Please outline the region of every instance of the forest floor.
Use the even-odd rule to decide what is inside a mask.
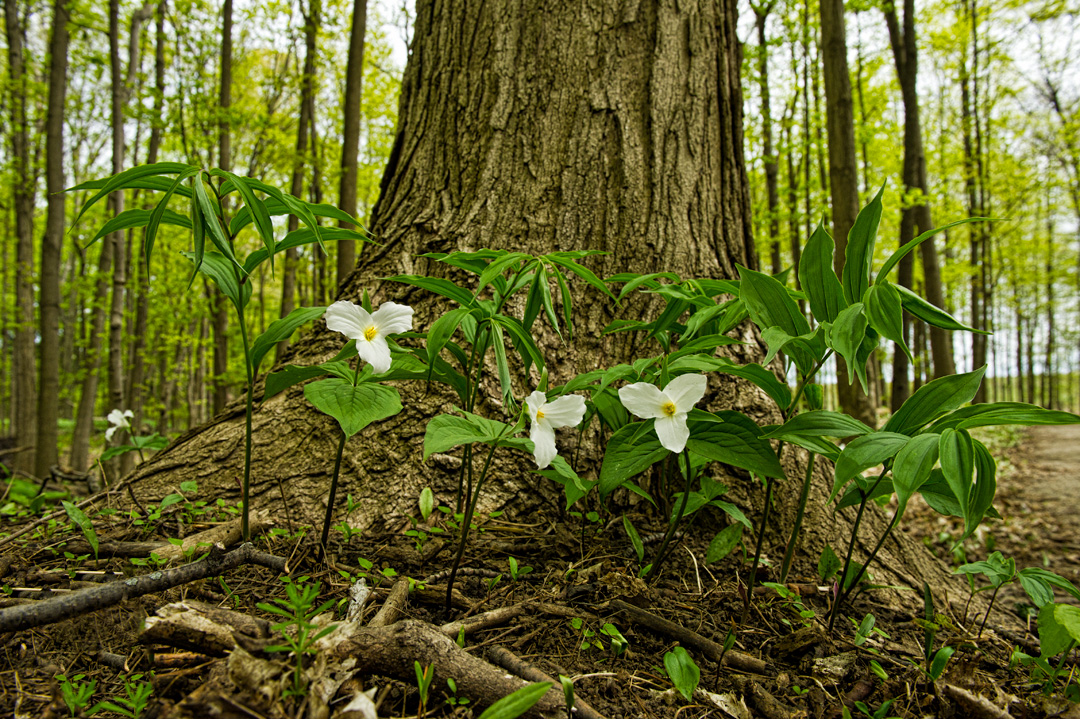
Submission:
[[[619,523],[537,520],[527,525],[485,516],[472,537],[449,612],[444,606],[446,576],[453,548],[436,535],[364,537],[334,531],[327,560],[318,559],[311,533],[281,528],[260,534],[258,549],[286,560],[295,587],[321,584],[319,599],[334,605],[321,619],[339,624],[306,659],[307,700],[289,694],[293,676],[288,652],[272,651],[274,616],[258,606],[285,598],[285,586],[263,554],[249,563],[73,618],[0,635],[0,716],[70,716],[58,673],[70,677],[69,692],[96,682],[88,706],[108,697],[129,714],[147,717],[477,717],[485,701],[507,693],[507,672],[535,681],[564,674],[575,679],[578,717],[781,718],[861,716],[886,717],[1080,717],[1077,707],[1064,697],[1074,669],[1071,659],[1052,686],[1015,660],[1014,651],[1039,654],[1033,609],[1017,582],[1002,588],[987,626],[966,595],[935,597],[935,623],[878,600],[873,589],[859,595],[830,634],[826,631],[829,593],[814,577],[800,577],[784,591],[759,586],[746,619],[739,552],[718,564],[703,566],[707,539],[689,532],[654,586],[636,578],[636,557]],[[998,508],[1005,520],[990,522],[959,549],[952,546],[962,527],[913,502],[902,528],[951,565],[985,559],[995,549],[1024,567],[1045,567],[1080,585],[1080,425],[1031,429],[1013,437],[999,462]],[[109,579],[141,576],[140,582],[166,581],[176,570],[153,573],[155,563],[129,557],[215,526],[213,509],[185,499],[138,526],[129,519],[126,494],[108,498],[118,512],[93,516],[102,558],[94,560],[79,533],[65,520],[44,525],[0,546],[1,608],[44,606],[24,597],[42,593],[71,598],[79,589],[110,587]],[[673,688],[664,659],[679,644],[687,649],[701,671],[698,689],[688,701]],[[950,646],[955,652],[935,682],[926,674],[925,646],[930,628],[933,651]],[[350,587],[361,577],[372,590],[358,617],[346,618]],[[414,657],[435,674],[425,708],[412,675]],[[557,677],[542,716],[565,716]],[[856,631],[869,613],[878,631]],[[507,563],[511,555],[519,563],[515,581]],[[406,576],[425,580],[410,591]],[[735,642],[727,652],[722,647],[733,630]],[[5,521],[5,534],[20,527]]]

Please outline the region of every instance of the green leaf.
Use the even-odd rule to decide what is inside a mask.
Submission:
[[[800,284],[806,294],[813,315],[819,322],[834,322],[839,313],[849,305],[844,296],[843,288],[833,269],[834,242],[820,221],[812,236],[803,249],[798,271]]]
[[[308,322],[318,319],[325,313],[326,307],[301,307],[293,310],[288,316],[278,319],[271,323],[264,333],[257,337],[251,346],[250,357],[253,375],[257,375],[260,365],[266,354],[280,342],[289,338],[300,327]]]
[[[669,364],[669,371],[676,373],[682,371],[713,371],[736,376],[749,381],[761,389],[775,402],[781,410],[787,409],[792,399],[790,389],[787,384],[779,380],[773,372],[756,363],[741,365],[721,357],[711,357],[703,358],[699,356],[681,358]]]
[[[237,279],[235,265],[218,252],[204,252],[199,271],[213,280],[218,287],[232,302],[238,313],[242,312],[249,301],[252,293],[252,282],[239,283]],[[195,262],[194,253],[182,252],[184,256]]]
[[[639,534],[627,516],[623,514],[622,521],[624,529],[633,546],[639,562],[643,562],[644,558],[644,545]]]
[[[423,520],[426,521],[433,511],[434,509],[434,495],[432,489],[429,487],[424,487],[419,497],[419,506],[421,514]]]
[[[972,222],[991,221],[991,218],[975,217],[968,217],[922,233],[901,247],[891,255],[882,267],[877,276],[877,282],[881,282],[901,260],[905,256],[911,252],[922,243],[938,233],[946,231],[954,227]]]
[[[275,251],[275,242],[272,222],[263,201],[256,196],[247,180],[233,173],[221,170],[212,170],[210,174],[214,176],[225,178],[232,181],[233,185],[237,188],[250,214],[254,219],[254,223],[271,260],[271,271],[273,267],[272,257]]]
[[[221,254],[240,267],[236,260],[230,240],[222,224],[219,214],[219,208],[217,204],[208,194],[203,179],[203,173],[198,173],[193,178],[195,198],[200,210],[204,224],[209,231],[211,241]]]
[[[506,353],[503,333],[499,324],[492,321],[490,326],[492,331],[492,344],[495,356],[503,403],[509,407],[513,406],[513,388]]]
[[[88,200],[83,206],[72,224],[76,225],[84,214],[97,202],[114,191],[134,187],[132,183],[145,178],[168,174],[177,174],[193,168],[187,164],[171,162],[158,163],[138,166],[124,171],[102,181],[81,184],[67,190],[96,189],[100,186],[99,191]]]
[[[543,259],[553,263],[575,274],[591,286],[613,300],[616,299],[604,282],[588,269],[577,262],[578,257],[585,257],[576,252],[558,252],[544,255]],[[597,252],[591,252],[588,254],[604,254]]]
[[[426,344],[427,359],[429,367],[433,368],[436,359],[465,317],[474,311],[470,308],[460,307],[443,314],[432,324],[427,333]]]
[[[818,574],[822,582],[829,582],[841,568],[841,563],[831,546],[826,545],[821,554],[818,563]]]
[[[440,414],[430,419],[425,430],[424,447],[424,460],[434,453],[441,453],[458,446],[480,442],[489,444],[509,435],[511,427],[501,422],[490,420],[463,411],[461,415]]]
[[[863,298],[866,316],[869,323],[878,333],[900,346],[911,361],[915,361],[907,345],[903,329],[902,306],[900,300],[900,296],[895,287],[883,279],[882,281],[868,288]]]
[[[269,399],[282,391],[303,381],[328,374],[327,370],[324,365],[303,366],[291,365],[286,365],[278,371],[271,373],[266,377],[263,401]]]
[[[706,559],[707,564],[716,562],[721,560],[731,553],[742,539],[742,534],[744,528],[742,524],[737,523],[730,525],[716,534],[711,541],[707,550]]]
[[[796,353],[801,357],[808,357],[815,361],[820,361],[824,352],[824,344],[820,339],[821,327],[804,335],[796,337],[789,335],[780,328],[775,326],[763,330],[761,336],[768,346],[768,352],[763,361],[767,366],[779,351],[785,351],[794,357]]]
[[[785,286],[773,277],[737,265],[740,276],[740,298],[744,303],[753,322],[763,329],[776,326],[793,338],[811,333],[809,325]],[[809,373],[813,362],[804,351],[794,351],[792,357],[804,373]]]
[[[844,438],[868,434],[874,431],[862,422],[848,415],[825,410],[805,412],[796,416],[784,424],[763,435],[767,439],[781,439],[790,435]]]
[[[1074,585],[1062,576],[1048,570],[1036,567],[1031,567],[1019,571],[1018,576],[1024,588],[1037,606],[1041,607],[1053,600],[1053,593],[1051,587],[1055,587],[1064,591],[1075,599],[1080,600],[1080,593]],[[1040,592],[1040,598],[1044,598],[1044,601],[1038,601],[1035,594],[1029,587],[1028,583],[1043,585],[1046,592]],[[1047,598],[1046,593],[1049,593]]]
[[[939,448],[941,468],[945,479],[957,500],[966,525],[970,522],[969,503],[969,496],[974,475],[974,449],[970,435],[964,430],[945,429],[940,435]]]
[[[922,387],[909,397],[884,426],[885,431],[911,435],[935,419],[968,403],[974,398],[986,370],[985,366],[972,372],[948,376],[933,380]]]
[[[1038,617],[1038,622],[1040,645],[1040,654],[1045,659],[1055,656],[1066,650],[1076,640],[1074,636],[1060,619],[1057,610],[1064,605],[1049,603],[1041,608]],[[1061,618],[1067,619],[1076,628],[1075,618],[1062,613]]]
[[[836,504],[836,511],[852,506],[856,506],[865,501],[872,501],[880,497],[891,496],[894,492],[893,484],[891,478],[883,478],[879,481],[875,478],[856,477],[854,483],[849,486]]]
[[[479,280],[477,288],[474,294],[479,297],[480,292],[497,277],[502,276],[503,272],[516,266],[520,261],[532,259],[531,255],[519,252],[509,252],[491,261],[481,274]]]
[[[867,322],[864,305],[858,301],[841,311],[834,322],[826,333],[826,342],[843,358],[848,370],[848,384],[854,381],[853,372],[857,375],[865,393],[867,389],[865,362],[860,362],[859,351],[866,336]]]
[[[719,423],[695,423],[691,425],[690,437],[687,442],[687,448],[705,458],[745,469],[762,476],[777,478],[785,478],[783,469],[767,441],[759,438],[746,428],[730,422]]]
[[[548,682],[541,682],[528,685],[497,701],[491,705],[480,715],[478,719],[515,719],[528,711],[545,695],[552,685]]]
[[[147,272],[149,276],[150,262],[155,241],[160,225],[163,221],[173,224],[180,224],[176,218],[183,217],[186,227],[192,228],[192,219],[173,213],[166,208],[172,196],[180,189],[183,182],[198,171],[196,167],[190,167],[181,172],[165,191],[164,195],[151,213],[146,228],[143,244],[143,253],[147,267]]]
[[[320,239],[324,241],[355,240],[366,242],[371,240],[362,232],[345,228],[324,228],[318,236],[309,227],[302,227],[284,236],[282,240],[275,245],[272,254],[265,248],[259,248],[248,255],[244,262],[244,270],[249,274],[253,273],[257,267],[270,256],[292,248],[314,243]]]
[[[835,478],[829,502],[833,500],[841,488],[849,481],[867,469],[874,467],[891,458],[907,444],[909,437],[894,432],[880,431],[874,433],[858,437],[845,447],[835,464]]]
[[[691,701],[700,679],[700,671],[696,664],[685,648],[677,646],[670,652],[664,654],[664,665],[668,675],[675,687],[686,701]]]
[[[337,420],[346,437],[351,437],[372,423],[395,415],[402,411],[400,395],[395,389],[377,383],[363,382],[354,387],[351,382],[340,378],[327,378],[304,386],[304,396],[315,408]]]
[[[542,372],[545,367],[543,356],[530,333],[526,331],[517,319],[503,315],[495,315],[490,318],[492,322],[506,329],[516,349],[527,373],[531,366],[535,365],[538,371]]]
[[[477,306],[472,293],[445,279],[414,275],[396,275],[385,279],[391,281],[400,282],[425,289],[457,302],[460,306],[472,308]]]
[[[965,522],[965,538],[974,532],[992,506],[996,491],[996,463],[992,455],[983,443],[973,439],[975,474],[975,483],[971,490],[968,502],[968,516]]]
[[[1023,426],[1050,425],[1064,425],[1080,423],[1080,416],[1068,412],[1046,409],[1035,405],[1011,402],[980,404],[961,408],[938,420],[931,426],[930,430],[939,430],[947,427],[955,429],[969,429],[986,426],[1018,425]]]
[[[92,523],[83,511],[73,503],[68,501],[61,501],[62,505],[71,522],[80,528],[85,538],[92,548],[96,559],[98,555],[98,550],[99,546],[98,539]]]
[[[910,499],[929,478],[932,470],[938,459],[939,447],[939,436],[934,434],[924,434],[911,438],[896,455],[892,466],[893,484],[898,500],[898,505],[895,516],[895,521],[902,517],[907,504]]]
[[[846,300],[851,304],[861,301],[869,285],[869,280],[873,259],[876,236],[882,213],[881,197],[884,189],[884,185],[872,201],[860,211],[849,233],[842,276],[842,283]]]
[[[632,477],[644,471],[655,463],[668,455],[669,451],[661,445],[655,433],[651,428],[651,422],[634,422],[623,426],[612,434],[606,446],[601,468],[599,490],[601,498],[605,498],[612,492]]]
[[[113,232],[118,232],[133,228],[146,226],[151,221],[152,213],[143,209],[136,208],[126,210],[105,223],[88,243],[84,247],[84,249],[92,245],[105,236]],[[190,229],[192,224],[188,217],[167,209],[162,216],[166,223]]]
[[[930,479],[920,487],[920,494],[930,507],[940,514],[947,516],[964,517],[960,504],[940,469],[934,469],[931,473]]]

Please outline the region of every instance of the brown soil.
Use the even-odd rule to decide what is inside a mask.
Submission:
[[[969,605],[960,581],[954,596],[934,598],[940,626],[933,645],[957,648],[944,676],[934,684],[914,665],[923,661],[924,626],[911,613],[880,602],[872,589],[859,596],[827,638],[828,593],[815,591],[816,577],[795,577],[801,597],[784,600],[771,591],[757,592],[748,618],[742,622],[746,563],[738,550],[722,562],[706,566],[703,559],[715,528],[700,520],[674,552],[660,579],[651,587],[637,580],[638,563],[617,516],[596,522],[563,517],[555,507],[524,525],[485,517],[470,542],[464,565],[476,569],[457,585],[472,606],[447,612],[437,600],[415,592],[405,606],[404,617],[436,625],[526,601],[564,608],[563,615],[532,610],[469,636],[465,648],[481,658],[489,646],[501,645],[547,675],[576,677],[577,694],[605,717],[839,717],[844,703],[857,718],[856,698],[872,711],[894,699],[884,717],[1048,716],[1076,711],[1062,696],[1066,682],[1061,679],[1048,699],[1024,668],[1008,666],[1014,647],[1036,652],[1037,639],[1014,610],[1025,611],[1026,597],[1018,587],[1002,590],[983,636],[978,636],[986,592]],[[141,620],[169,602],[190,598],[274,620],[255,605],[284,595],[283,586],[266,568],[247,566],[229,573],[222,583],[207,580],[37,629],[0,636],[0,715],[67,716],[54,675],[64,672],[98,681],[94,701],[123,694],[123,673],[101,664],[99,651],[122,655],[133,670],[181,653],[163,645],[146,648],[136,642]],[[903,525],[947,562],[975,561],[995,549],[1016,558],[1018,568],[1043,565],[1080,585],[1080,427],[1034,428],[1000,460],[998,508],[1007,519],[989,523],[958,552],[949,553],[959,527],[924,508],[913,506]],[[362,620],[368,621],[398,576],[424,578],[449,567],[453,548],[434,537],[418,552],[404,528],[392,535],[346,539],[335,531],[330,562],[319,561],[308,537],[262,537],[259,548],[288,558],[293,578],[304,575],[322,583],[321,599],[345,599],[350,580],[362,571],[360,558],[372,561],[367,581],[377,584],[375,599]],[[154,694],[144,716],[199,716],[209,711],[208,694],[227,697],[228,716],[269,717],[304,716],[301,703],[274,692],[262,695],[226,673],[226,661],[195,653],[153,670]],[[733,628],[737,640],[732,650],[764,660],[761,674],[722,666],[691,648],[701,672],[700,687],[720,697],[697,693],[691,703],[676,694],[664,671],[664,656],[677,641],[616,609],[612,600],[629,602],[721,644]],[[0,579],[6,587],[45,586],[74,589],[64,569],[89,567],[145,574],[122,559],[72,561],[63,557],[63,545],[75,537],[60,526],[2,547]],[[415,681],[367,672],[356,677],[377,697],[379,716],[412,717],[420,712]],[[94,520],[102,540],[126,541],[188,534],[201,528],[172,511],[147,530],[134,527],[116,516]],[[478,717],[482,706],[453,706],[445,677],[435,676],[427,711],[428,717]],[[883,632],[855,648],[855,625],[870,612]],[[601,628],[610,621],[630,642],[627,651],[617,657]],[[515,583],[509,576],[509,556],[533,571]],[[642,535],[661,529],[650,516],[631,516]],[[972,702],[981,698],[1006,714],[982,713]],[[871,671],[876,662],[885,678]]]

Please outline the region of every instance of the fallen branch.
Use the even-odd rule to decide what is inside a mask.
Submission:
[[[961,709],[966,715],[975,719],[1011,719],[1011,715],[1008,710],[999,708],[988,699],[962,688],[947,683],[942,685],[944,694]]]
[[[486,655],[489,662],[531,682],[549,682],[557,689],[561,687],[560,683],[542,671],[521,659],[504,647],[496,645],[488,648]],[[575,697],[574,706],[574,715],[583,719],[604,719],[600,714],[582,699]]]
[[[198,562],[122,581],[116,581],[34,603],[16,606],[0,610],[0,633],[18,631],[53,623],[115,605],[129,599],[147,594],[159,592],[197,580],[220,575],[243,564],[258,564],[280,572],[285,572],[285,559],[258,551],[249,543],[227,554],[220,548],[212,548],[209,556]]]
[[[611,608],[629,615],[632,620],[649,628],[675,639],[685,646],[699,651],[708,658],[736,670],[750,673],[765,674],[767,665],[764,661],[753,656],[732,650],[724,651],[723,646],[675,623],[620,600],[614,599],[608,603]]]
[[[409,595],[409,580],[403,577],[396,582],[383,605],[367,625],[371,628],[376,628],[390,625],[394,623],[402,612]]]
[[[445,635],[452,639],[456,639],[461,631],[467,636],[483,629],[501,625],[510,620],[522,614],[526,609],[532,607],[527,603],[520,604],[503,607],[460,620],[444,624],[438,629]]]
[[[181,545],[169,544],[165,547],[154,552],[163,560],[177,560],[189,553],[199,551],[199,547],[213,546],[219,544],[226,548],[242,542],[242,518],[238,518],[222,523],[201,532],[186,537]],[[264,513],[253,512],[250,517],[250,535],[253,536],[261,533],[268,519]]]

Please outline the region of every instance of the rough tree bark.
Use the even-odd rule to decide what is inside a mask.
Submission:
[[[424,291],[378,279],[400,273],[440,273],[443,268],[418,254],[487,247],[536,252],[590,248],[611,253],[590,259],[597,274],[663,269],[698,277],[736,277],[736,263],[755,266],[743,146],[735,0],[658,1],[635,4],[616,12],[611,4],[567,6],[530,0],[469,5],[441,0],[419,2],[413,50],[403,81],[398,132],[371,225],[383,245],[369,248],[338,294],[355,302],[366,289],[377,303],[390,299],[413,305],[417,329],[425,329],[447,307]],[[402,528],[423,486],[431,486],[442,503],[451,503],[457,477],[452,459],[421,461],[425,420],[451,403],[416,383],[400,385],[405,411],[369,429],[346,445],[341,481],[361,507],[352,519],[375,532]],[[314,524],[321,517],[339,431],[333,421],[310,408],[297,387],[262,403],[254,419],[253,505],[280,513],[279,493],[285,494],[294,520]],[[182,479],[196,479],[207,496],[238,497],[234,480],[243,456],[243,408],[236,402],[209,424],[187,433],[136,471],[136,494],[159,497]],[[609,304],[578,289],[573,346],[543,338],[553,383],[563,382],[576,373],[656,352],[631,334],[600,335],[611,316]],[[507,451],[482,502],[484,510],[536,511],[536,481],[527,459]],[[710,376],[711,401],[769,423],[779,417],[762,393],[738,380]],[[814,488],[802,562],[815,565],[821,545],[849,521],[825,508],[826,480],[822,475]],[[289,362],[317,362],[340,350],[342,337],[319,327],[291,347]],[[929,556],[900,536],[882,563],[918,577]],[[797,497],[781,496],[770,543],[784,542]],[[761,494],[737,471],[728,478],[752,512],[760,512]],[[748,331],[738,359],[760,358],[761,346]],[[600,450],[585,446],[581,466],[595,466]],[[784,458],[793,473],[806,457],[788,449]],[[883,569],[878,577],[915,582]],[[479,411],[497,413],[492,403]]]

